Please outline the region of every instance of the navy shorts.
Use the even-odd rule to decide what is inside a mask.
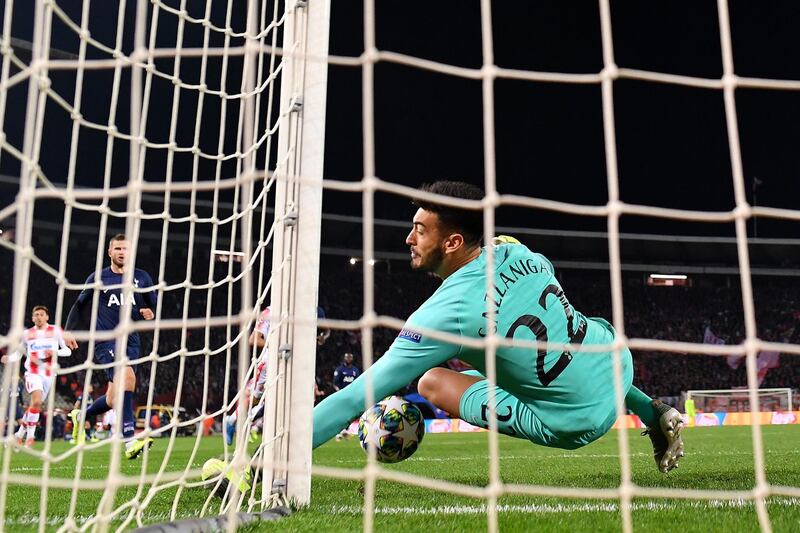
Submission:
[[[115,360],[116,347],[112,344],[107,344],[105,345],[98,345],[95,349],[95,355],[94,359],[97,364],[112,364]],[[138,359],[140,355],[140,348],[138,345],[134,346],[127,345],[127,353],[128,359],[133,360]],[[108,380],[113,382],[114,376],[115,366],[111,366],[103,369],[107,376]]]

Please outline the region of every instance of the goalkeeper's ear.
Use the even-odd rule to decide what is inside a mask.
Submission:
[[[519,240],[511,236],[503,235],[499,235],[492,238],[492,244],[496,246],[504,244],[522,244]]]

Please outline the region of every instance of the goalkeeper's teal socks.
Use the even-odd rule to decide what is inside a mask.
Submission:
[[[653,427],[658,418],[652,404],[653,399],[634,386],[632,384],[625,398],[626,407],[638,416],[647,427]]]

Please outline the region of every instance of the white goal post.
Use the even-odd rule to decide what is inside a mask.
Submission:
[[[269,338],[268,383],[276,385],[267,388],[264,435],[262,494],[270,491],[300,505],[309,504],[311,493],[312,417],[316,354],[316,327],[319,277],[326,98],[327,94],[327,63],[330,10],[330,0],[313,0],[295,3],[296,8],[287,11],[284,29],[284,50],[292,54],[284,64],[280,109],[288,110],[281,117],[276,175],[275,216],[276,225],[273,248],[271,307],[280,329]]]
[[[0,91],[0,157],[20,166],[19,194],[11,205],[0,205],[0,222],[16,218],[16,240],[1,238],[2,253],[13,253],[14,273],[10,331],[0,333],[0,348],[16,349],[26,323],[32,283],[45,285],[53,299],[51,323],[62,326],[79,290],[91,291],[91,324],[74,332],[83,358],[55,368],[55,377],[77,381],[85,399],[94,377],[105,369],[93,359],[93,346],[104,340],[115,340],[118,354],[134,332],[152,334],[152,348],[132,364],[151,368],[136,379],[139,407],[170,401],[171,420],[152,424],[146,415],[138,437],[164,437],[143,452],[132,474],[121,458],[121,415],[110,440],[67,447],[52,437],[55,389],[46,402],[47,431],[44,443],[25,450],[13,440],[13,423],[4,424],[5,447],[0,451],[0,523],[14,524],[24,512],[14,507],[15,494],[34,486],[42,490],[35,520],[63,524],[62,530],[125,528],[152,522],[238,511],[259,511],[277,502],[309,503],[311,488],[311,424],[315,363],[330,0],[237,0],[197,2],[186,0],[131,0],[117,3],[8,0],[3,8]],[[98,330],[96,316],[103,283],[84,283],[87,274],[107,267],[108,238],[124,229],[129,242],[129,262],[150,261],[155,299],[154,320],[132,322],[130,298],[124,298],[119,325],[112,331]],[[248,416],[237,416],[237,446],[218,446],[222,437],[201,438],[200,427],[226,417],[238,402],[238,415],[247,414],[246,390],[260,354],[247,340],[262,309],[271,304],[273,330],[267,337],[269,355],[264,438],[253,457],[247,453]],[[251,490],[219,506],[209,484],[224,482],[225,474],[201,480],[203,462],[220,453],[234,475],[253,465],[262,467]],[[45,244],[34,231],[38,216],[46,220],[53,215],[59,227]],[[103,480],[93,479],[81,469],[104,451]],[[66,147],[64,161],[51,162],[45,149],[54,136]],[[18,381],[19,365],[7,365],[3,372],[3,391]],[[143,293],[130,268],[117,289]],[[9,121],[5,111],[13,105],[26,109],[24,124]],[[193,394],[197,415],[179,416],[183,399]],[[70,490],[63,509],[54,510],[58,490]],[[56,474],[63,461],[76,461],[66,478]],[[51,47],[56,37],[75,46],[68,52]],[[79,146],[97,153],[90,163],[80,158]],[[43,471],[29,476],[24,461],[32,462]],[[0,412],[8,413],[10,398],[1,396]],[[182,446],[186,459],[174,460],[174,448]],[[82,426],[88,404],[84,399],[79,410]],[[124,356],[113,361],[118,370],[129,361]],[[175,438],[190,428],[195,438]],[[122,387],[117,387],[115,402],[122,404]],[[102,491],[101,503],[87,502]],[[62,117],[69,127],[55,130]],[[29,41],[14,38],[30,31]]]

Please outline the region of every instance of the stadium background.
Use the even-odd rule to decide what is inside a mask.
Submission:
[[[621,220],[624,273],[627,336],[700,342],[707,326],[729,343],[741,342],[744,328],[732,224],[705,224],[626,216]],[[617,142],[622,200],[629,203],[719,211],[733,208],[733,191],[721,92],[624,80],[616,82]],[[500,80],[496,96],[498,189],[503,192],[599,206],[607,197],[599,86],[560,86]],[[376,66],[376,174],[387,180],[414,186],[431,179],[450,178],[483,182],[481,83],[388,64]],[[715,5],[686,2],[678,5],[639,6],[633,3],[616,4],[612,10],[617,63],[626,67],[718,78],[721,66]],[[494,9],[496,63],[504,67],[569,72],[593,72],[602,68],[597,5],[588,3],[566,7],[544,2]],[[796,143],[800,112],[800,94],[740,88],[737,100],[749,202],[792,209],[800,205]],[[572,303],[589,315],[611,316],[604,219],[501,207],[496,214],[500,227],[531,229],[521,240],[553,260]],[[759,337],[769,341],[798,342],[800,247],[797,222],[764,219],[750,222],[751,248]],[[450,2],[415,10],[399,2],[381,2],[378,11],[378,47],[466,67],[481,65],[479,11],[477,5],[461,6],[455,21]],[[361,263],[349,264],[361,249],[360,194],[327,191],[325,196],[320,301],[330,318],[355,318],[361,315]],[[797,4],[783,2],[762,6],[739,3],[731,7],[736,71],[739,75],[799,79],[793,30],[800,18]],[[378,193],[375,208],[387,222],[377,225],[376,311],[405,318],[437,285],[409,272],[402,241],[411,212],[408,200]],[[358,180],[362,175],[360,69],[330,67],[325,177]],[[726,388],[745,384],[744,371],[727,366],[724,358],[636,352],[637,384],[654,395],[673,398],[689,388]],[[98,214],[81,212],[72,220],[67,275],[74,282],[93,270]],[[358,2],[335,2],[332,18],[331,54],[358,55],[363,50],[362,7]],[[57,265],[64,206],[44,199],[36,205],[33,250],[50,265]],[[48,109],[41,163],[44,174],[61,184],[68,155],[58,124],[70,125],[70,118]],[[357,333],[335,332],[318,355],[318,377],[325,388],[344,350],[353,350],[360,364]],[[80,146],[78,186],[100,186],[99,165],[106,136],[91,132]],[[170,237],[166,281],[183,281],[187,262],[185,229],[176,227]],[[26,308],[39,303],[55,309],[55,285],[48,275],[33,266]],[[154,274],[158,264],[158,222],[143,222],[138,265]],[[763,386],[796,386],[800,372],[800,359],[787,355],[767,375]],[[646,273],[659,270],[689,272],[695,284],[690,288],[655,288],[644,285]],[[0,162],[0,206],[10,203],[17,191],[18,161],[4,156]],[[196,236],[192,280],[207,279],[208,235],[201,230]],[[9,105],[5,128],[10,142],[21,146],[24,105]],[[161,364],[155,391],[166,402],[174,385],[177,360]],[[0,286],[0,332],[8,331],[12,287],[10,275]],[[212,357],[211,408],[221,401],[223,357]],[[165,293],[162,317],[180,317],[182,292]],[[111,186],[127,182],[127,154],[120,144]],[[84,112],[100,117],[108,113],[108,95],[98,90]],[[189,316],[204,316],[206,290],[191,292]],[[71,51],[76,41],[55,25],[52,46]],[[146,179],[155,179],[164,172],[159,154],[148,155]],[[178,332],[162,332],[159,353],[175,351]],[[187,195],[175,195],[169,207],[174,216],[187,213]],[[154,132],[166,130],[169,115],[154,113],[147,127]],[[384,352],[395,333],[381,330],[376,337],[376,354]],[[91,35],[108,42],[113,28],[96,22]],[[57,389],[68,398],[81,375],[70,375]],[[222,312],[227,294],[222,288],[214,292],[214,315]],[[92,72],[86,82],[107,87],[109,72]],[[187,391],[197,391],[203,376],[186,371]],[[1,271],[11,272],[12,257],[6,248],[0,249]],[[157,37],[167,45],[174,42],[174,28],[164,27]],[[53,72],[53,87],[69,88],[69,77]],[[225,331],[217,328],[212,335],[211,350],[225,342]],[[3,220],[3,238],[13,239],[14,220]],[[200,403],[191,393],[181,400],[190,411]],[[10,95],[12,104],[24,101],[24,89],[16,88]],[[188,179],[187,160],[176,159],[176,170]],[[202,336],[189,335],[188,348],[202,348]],[[31,7],[20,2],[13,16],[24,18]],[[120,106],[119,129],[126,130],[127,110]],[[159,198],[150,197],[144,207],[160,211]],[[93,5],[98,22],[109,6]],[[202,194],[198,213],[210,210]],[[68,364],[82,361],[86,353],[79,351]],[[167,93],[152,106],[168,106]],[[233,75],[227,83],[234,88],[240,83]],[[76,294],[68,294],[65,303],[70,306]],[[202,358],[189,358],[199,368]]]

